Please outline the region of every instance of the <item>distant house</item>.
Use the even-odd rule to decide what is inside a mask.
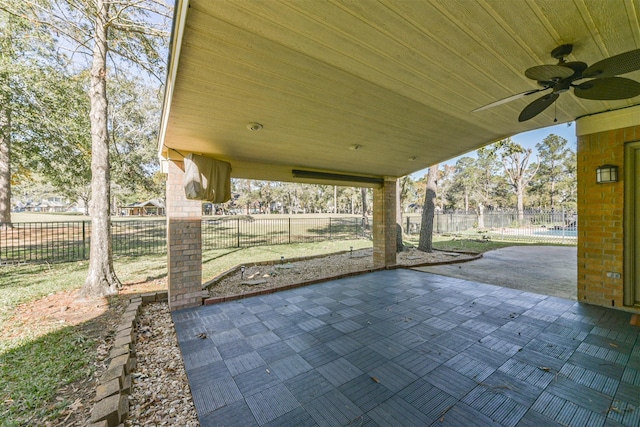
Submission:
[[[62,201],[57,198],[48,198],[50,199],[43,200],[38,204],[34,207],[33,211],[36,212],[46,213],[65,212],[68,210],[68,203]]]
[[[161,200],[157,199],[153,199],[143,202],[136,203],[126,206],[122,207],[122,214],[125,216],[165,216],[165,205]]]

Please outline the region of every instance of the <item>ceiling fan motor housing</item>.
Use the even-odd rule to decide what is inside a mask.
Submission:
[[[552,50],[551,55],[555,59],[559,60],[560,63],[564,63],[564,58],[570,54],[571,54],[573,48],[573,44],[565,44],[559,46]]]

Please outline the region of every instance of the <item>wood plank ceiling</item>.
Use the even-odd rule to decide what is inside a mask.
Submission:
[[[349,1],[301,0],[190,0],[188,5],[178,0],[169,77],[161,130],[160,153],[166,158],[176,158],[175,151],[200,153],[232,162],[234,176],[257,179],[292,180],[291,168],[308,169],[380,177],[405,175],[514,134],[565,122],[585,115],[640,104],[640,97],[619,101],[596,101],[577,98],[572,91],[562,94],[555,105],[528,122],[518,123],[519,112],[541,93],[475,113],[473,109],[511,95],[539,87],[524,75],[524,69],[537,65],[558,63],[549,52],[559,44],[572,43],[575,49],[567,59],[591,64],[609,56],[640,48],[640,3],[636,0],[353,0]],[[248,131],[247,124],[255,122],[264,125],[261,131]],[[624,75],[640,81],[640,71]]]

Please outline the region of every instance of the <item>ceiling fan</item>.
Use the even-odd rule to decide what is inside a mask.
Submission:
[[[552,91],[528,104],[519,115],[519,122],[523,122],[533,118],[541,113],[558,99],[559,95],[573,88],[574,95],[580,98],[595,100],[612,100],[627,99],[640,95],[640,83],[634,80],[616,76],[640,70],[640,49],[633,50],[610,57],[597,62],[590,66],[583,62],[566,62],[565,57],[572,53],[573,44],[564,44],[552,50],[551,56],[559,61],[557,65],[541,65],[532,67],[525,70],[525,76],[536,81],[541,88],[519,93],[478,108],[472,112],[484,110],[540,92],[551,90]],[[590,79],[580,83],[574,83],[584,79]]]

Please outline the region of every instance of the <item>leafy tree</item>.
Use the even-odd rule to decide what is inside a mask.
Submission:
[[[26,19],[8,12],[8,8],[21,5],[21,0],[0,0],[0,223],[11,223],[11,200],[12,166],[14,171],[14,180],[17,175],[24,175],[28,168],[19,161],[28,157],[33,150],[30,143],[41,139],[41,124],[46,118],[39,109],[38,90],[42,88],[42,75],[48,76],[52,82],[57,81],[57,68],[58,64],[52,54],[54,50],[52,37],[31,24]]]
[[[443,209],[453,209],[452,194],[452,188],[454,180],[456,170],[456,166],[444,164],[439,173],[438,184],[438,190],[437,194],[440,200],[437,206],[439,206]]]
[[[567,155],[563,160],[563,164],[565,173],[558,182],[558,192],[562,206],[568,209],[573,210],[577,209],[577,158],[576,151],[570,148]]]
[[[450,197],[455,208],[463,209],[465,212],[469,212],[473,192],[474,193],[477,180],[477,169],[475,160],[471,157],[462,157],[456,162],[455,169],[455,173],[452,180]]]
[[[509,138],[495,144],[492,150],[500,154],[505,174],[516,196],[517,202],[518,219],[519,223],[524,223],[524,199],[527,186],[538,171],[538,166],[529,167],[529,163],[533,150],[524,148]]]
[[[127,203],[161,197],[164,193],[164,180],[158,180],[159,165],[156,152],[158,123],[160,119],[161,100],[156,88],[123,74],[109,83],[108,90],[110,99],[109,106],[109,119],[110,155],[112,167],[112,179],[120,188],[120,196]]]
[[[90,168],[91,154],[89,115],[89,103],[86,95],[87,79],[85,73],[73,76],[59,75],[55,85],[48,84],[40,93],[39,108],[43,118],[38,140],[31,141],[31,156],[27,157],[28,166],[43,175],[60,193],[72,201],[83,200],[86,215],[90,194],[91,172]]]
[[[163,72],[162,50],[166,44],[168,33],[162,26],[167,24],[170,18],[168,5],[161,0],[62,0],[58,1],[44,0],[25,0],[16,3],[2,0],[1,7],[15,15],[27,18],[35,25],[45,27],[49,32],[58,34],[64,38],[62,45],[90,58],[88,95],[90,100],[91,158],[91,193],[92,239],[88,274],[82,292],[87,295],[103,295],[116,293],[120,283],[113,268],[110,230],[111,178],[108,95],[106,82],[113,77],[108,68],[108,63],[114,64],[114,69],[126,69],[130,66],[147,71],[151,75],[158,71]]]
[[[455,193],[451,195],[451,199],[455,202],[455,206],[461,208],[467,211],[472,207],[475,211],[478,217],[478,228],[484,228],[484,212],[485,208],[499,204],[499,190],[501,182],[501,178],[498,172],[499,165],[494,150],[490,148],[482,148],[477,151],[477,158],[468,157],[464,157],[458,160],[455,167],[455,172],[452,178],[451,192]]]
[[[571,153],[567,140],[554,134],[550,134],[541,142],[536,145],[540,160],[538,178],[541,188],[539,189],[546,199],[548,198],[550,208],[554,210],[558,201],[558,184],[567,175],[566,160],[570,157]]]

